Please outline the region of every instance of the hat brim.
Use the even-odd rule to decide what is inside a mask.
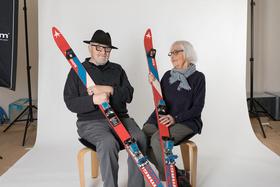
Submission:
[[[90,42],[93,42],[89,40],[90,41],[86,40],[82,42],[85,42],[83,43],[90,44]],[[117,47],[113,46],[107,46],[113,49],[119,49]]]

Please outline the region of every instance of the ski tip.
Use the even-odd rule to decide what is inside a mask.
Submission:
[[[52,33],[54,37],[56,37],[60,35],[61,34],[59,30],[57,29],[59,28],[53,27],[52,28]]]
[[[145,37],[150,36],[151,36],[151,29],[149,28],[146,30]]]
[[[148,42],[151,41],[152,35],[151,30],[149,27],[146,31],[146,32],[144,36],[144,42],[146,46],[146,43],[150,43]]]
[[[55,27],[52,27],[52,34],[54,39],[57,40],[59,37],[60,39],[61,34],[59,30]]]
[[[57,28],[53,26],[52,28],[52,32],[54,35],[55,31],[59,31],[58,30]]]

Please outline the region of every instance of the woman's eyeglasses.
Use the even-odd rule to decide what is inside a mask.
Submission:
[[[170,52],[169,51],[168,55],[170,58],[173,54],[174,56],[178,55],[178,53],[185,51],[183,50],[174,50]]]
[[[113,48],[101,46],[99,45],[91,44],[91,46],[95,46],[95,49],[100,52],[103,50],[106,52],[104,53],[110,53],[112,49]]]

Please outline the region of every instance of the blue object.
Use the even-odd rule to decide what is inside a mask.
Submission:
[[[133,143],[129,146],[131,151],[135,154],[139,153],[139,149],[136,143]]]
[[[165,158],[165,160],[167,164],[171,164],[172,162],[172,164],[176,162],[174,161],[179,157],[176,155],[171,154],[169,155]]]
[[[172,151],[174,146],[174,142],[171,140],[167,140],[164,142],[165,148],[165,161],[167,164],[174,163],[175,163],[175,159],[179,158],[178,157],[178,156],[173,154]]]
[[[105,110],[109,108],[109,104],[107,102],[103,102],[102,105],[103,109]]]
[[[15,119],[16,115],[17,116],[28,106],[29,100],[28,98],[23,98],[19,99],[14,102],[9,104],[9,116],[10,122]]]
[[[140,166],[146,163],[147,163],[147,157],[145,157],[143,156],[142,158],[138,159],[138,165]]]
[[[159,100],[159,105],[161,105],[165,106],[166,105],[164,100],[162,99]]]
[[[148,59],[148,64],[150,71],[159,82],[159,77],[157,69],[156,70],[155,66],[153,66],[152,58],[150,57],[146,58]]]
[[[165,148],[166,152],[168,152],[172,151],[172,150],[174,146],[174,142],[172,140],[169,140],[165,141]]]
[[[8,121],[8,117],[5,111],[1,106],[0,108],[0,125],[3,124],[7,121]]]

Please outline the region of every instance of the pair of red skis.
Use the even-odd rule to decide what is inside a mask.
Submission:
[[[111,107],[109,103],[105,102],[98,106],[107,119],[111,127],[116,133],[120,139],[128,153],[133,159],[146,180],[152,187],[164,187],[160,180],[152,169],[150,164],[146,157],[141,153],[137,144],[126,129]],[[95,85],[95,84],[80,61],[77,57],[72,49],[66,40],[61,33],[57,28],[53,27],[52,30],[53,37],[58,47],[66,58],[71,66],[75,71],[85,86],[89,88]],[[176,156],[172,154],[173,142],[169,135],[168,128],[161,124],[158,120],[158,124],[161,138],[163,161],[165,165],[165,171],[167,183],[167,187],[178,187],[176,176],[175,162]],[[157,120],[160,114],[165,114],[165,104],[162,97],[156,63],[155,58],[155,49],[153,49],[152,40],[151,30],[149,28],[145,35],[144,41],[148,62],[149,67],[149,71],[155,76],[156,80],[152,85],[156,110]]]

